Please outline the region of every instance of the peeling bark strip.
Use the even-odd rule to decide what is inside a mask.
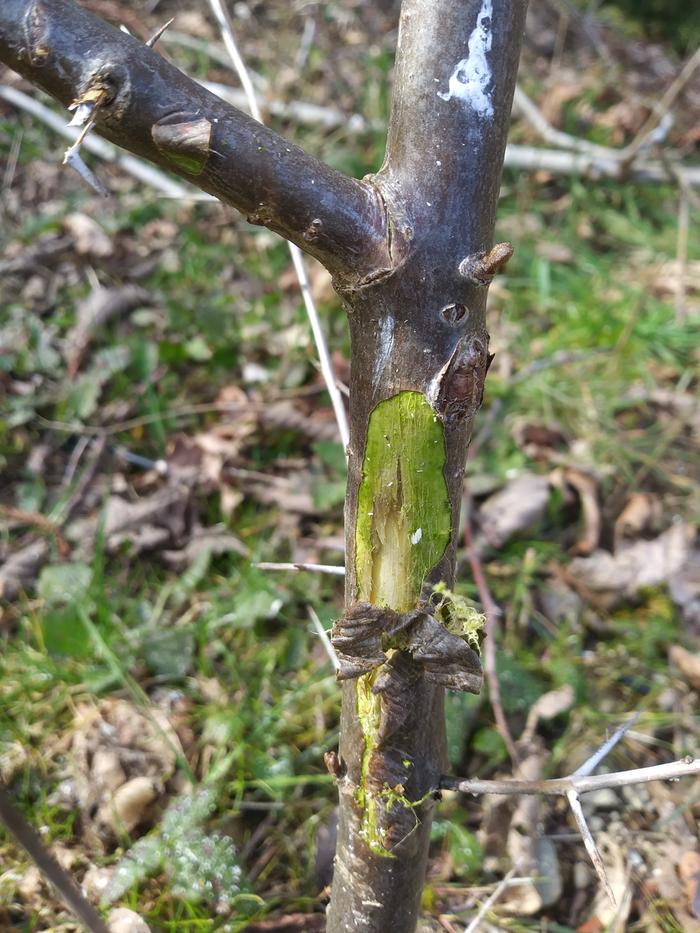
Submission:
[[[479,674],[474,634],[450,617],[450,601],[434,603],[429,594],[453,583],[457,531],[467,444],[489,362],[485,312],[487,285],[512,252],[508,243],[491,247],[505,145],[527,0],[403,0],[386,157],[379,173],[360,182],[337,172],[204,90],[136,39],[110,27],[69,0],[0,0],[0,59],[66,105],[100,91],[95,127],[106,138],[180,175],[305,249],[329,269],[349,315],[352,353],[346,518],[346,611],[336,634],[346,654],[339,753],[327,759],[340,791],[340,817],[328,933],[414,933],[428,854],[434,789],[445,766],[443,686],[477,689]]]

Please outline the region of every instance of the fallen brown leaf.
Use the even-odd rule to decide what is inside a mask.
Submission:
[[[513,479],[502,489],[481,503],[476,518],[481,532],[476,541],[477,548],[481,549],[486,545],[499,549],[512,537],[531,528],[539,522],[543,516],[549,501],[550,489],[548,479],[540,475],[526,472]]]
[[[601,529],[601,513],[598,501],[598,484],[595,478],[589,473],[573,468],[569,468],[564,471],[564,481],[575,489],[580,499],[583,523],[581,535],[572,548],[572,553],[579,555],[589,555],[597,546],[599,541]]]
[[[629,497],[626,504],[614,523],[614,540],[615,552],[627,543],[627,539],[637,538],[642,533],[659,522],[662,516],[661,503],[657,497],[649,493],[632,493]]]
[[[690,911],[694,917],[700,919],[700,853],[696,850],[684,852],[680,860],[678,866],[678,872],[685,889],[686,894]]]
[[[634,597],[641,589],[666,583],[682,568],[688,557],[695,530],[690,523],[680,523],[674,525],[653,540],[637,542],[614,555],[602,550],[595,551],[588,557],[575,558],[568,567],[568,578],[576,585],[580,585],[610,606],[625,598]]]
[[[686,682],[695,690],[700,691],[700,654],[694,654],[679,645],[672,645],[669,650],[669,658],[672,663],[676,665]]]

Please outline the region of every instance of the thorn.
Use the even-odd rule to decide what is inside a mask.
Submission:
[[[639,720],[642,713],[638,711],[625,723],[617,729],[615,733],[591,756],[574,772],[574,776],[589,776],[597,766],[610,752],[632,726]]]
[[[82,128],[74,143],[64,152],[63,164],[68,164],[80,175],[87,184],[103,197],[110,197],[110,192],[85,163],[80,155],[80,148],[84,140],[95,124],[99,108],[104,101],[105,95],[104,89],[92,89],[71,104],[68,109],[75,111],[69,125],[78,126]]]
[[[71,146],[64,154],[63,164],[69,165],[82,177],[85,182],[104,198],[110,197],[110,192],[89,167],[85,164],[80,155],[77,147]]]
[[[154,48],[156,44],[161,37],[168,28],[173,22],[175,17],[173,17],[163,25],[156,30],[156,31],[145,43],[147,47]]]
[[[495,275],[509,260],[512,256],[514,251],[512,244],[507,242],[494,245],[489,252],[483,251],[466,257],[459,265],[459,273],[472,284],[479,286],[488,286]]]
[[[568,790],[567,797],[578,828],[583,839],[584,844],[598,876],[612,904],[616,906],[616,901],[608,879],[607,874],[602,858],[586,822],[579,797],[575,790]]]

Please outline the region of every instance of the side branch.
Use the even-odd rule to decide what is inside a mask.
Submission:
[[[497,795],[531,795],[566,796],[571,792],[582,794],[605,788],[621,787],[660,780],[677,780],[683,777],[700,774],[700,759],[682,759],[673,762],[625,771],[598,775],[573,775],[561,778],[538,781],[524,781],[512,779],[496,780],[463,779],[446,776],[440,779],[440,788],[478,795],[488,794]]]
[[[78,100],[100,99],[95,130],[111,141],[175,173],[246,214],[250,222],[265,225],[316,257],[335,275],[347,280],[373,274],[389,265],[384,208],[375,190],[370,185],[343,175],[202,88],[142,42],[110,26],[70,0],[4,0],[0,5],[0,60],[67,106]]]

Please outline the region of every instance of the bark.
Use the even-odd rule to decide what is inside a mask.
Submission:
[[[480,667],[463,619],[456,628],[448,620],[449,595],[435,599],[432,584],[453,584],[463,471],[473,418],[480,404],[489,360],[485,313],[487,284],[512,251],[507,243],[491,248],[504,151],[527,0],[403,0],[386,162],[376,176],[361,182],[345,178],[211,95],[140,43],[111,29],[67,0],[5,0],[0,6],[0,58],[67,104],[101,81],[111,96],[101,112],[98,131],[136,153],[169,168],[297,243],[328,266],[348,314],[352,344],[349,468],[345,518],[347,554],[345,614],[333,634],[344,661],[340,753],[328,757],[340,790],[339,834],[328,933],[410,933],[415,929],[426,867],[434,798],[445,763],[443,687],[478,690]]]
[[[480,402],[486,368],[488,340],[484,316],[488,280],[503,255],[492,256],[492,265],[481,255],[491,247],[502,165],[525,14],[526,0],[492,0],[435,0],[403,0],[386,162],[374,180],[383,197],[390,220],[392,272],[364,286],[341,289],[349,316],[352,341],[349,474],[346,507],[346,611],[352,607],[363,587],[356,576],[355,548],[358,493],[362,477],[364,448],[371,414],[381,401],[406,390],[415,390],[443,407],[446,459],[444,470],[450,505],[450,542],[428,579],[452,584],[464,467],[472,420]],[[369,767],[375,788],[403,786],[407,801],[424,801],[413,808],[386,805],[381,816],[393,858],[371,852],[362,838],[357,789],[362,782],[364,735],[357,711],[357,688],[354,680],[343,685],[340,755],[340,814],[338,848],[328,926],[329,933],[352,931],[406,933],[415,930],[424,878],[434,801],[431,795],[445,766],[443,689],[425,678],[411,658],[400,655],[382,695],[384,738]],[[475,75],[480,49],[491,77]]]

